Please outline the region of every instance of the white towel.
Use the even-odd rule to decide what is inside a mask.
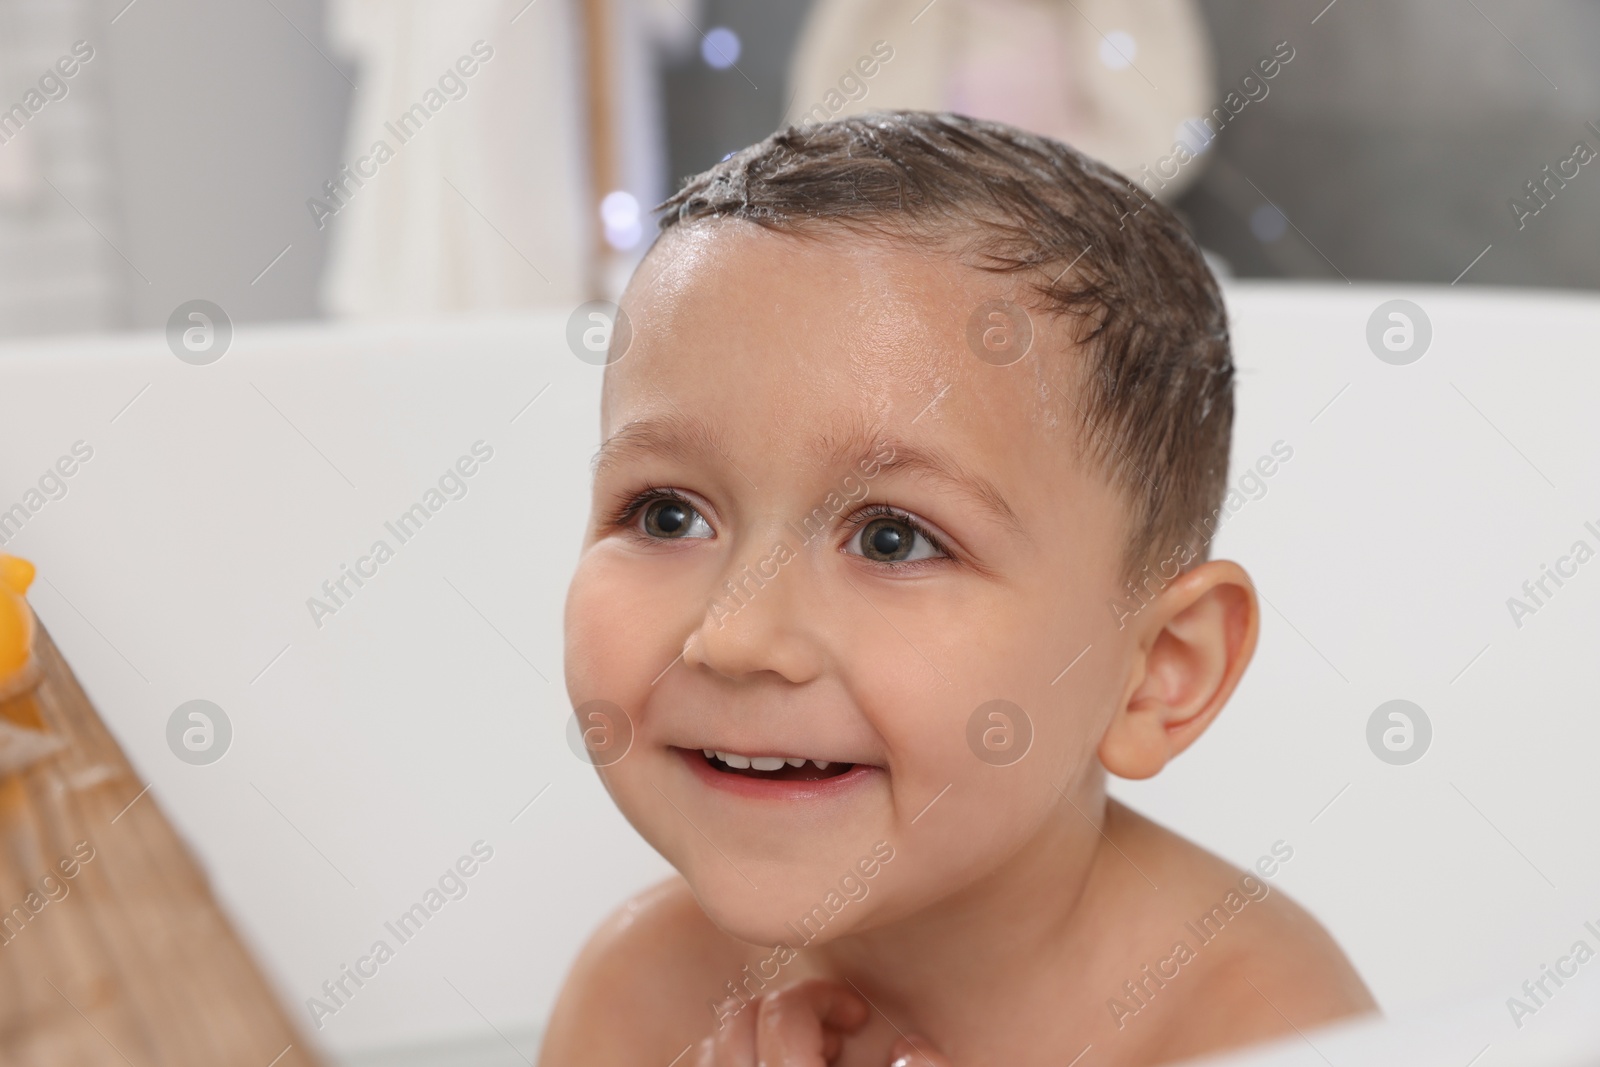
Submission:
[[[377,173],[353,191],[326,224],[332,231],[332,247],[323,292],[327,310],[341,316],[392,317],[467,310],[571,306],[586,298],[591,235],[579,28],[571,0],[333,0],[329,7],[329,34],[336,46],[359,60],[344,163],[353,166],[383,140],[394,152],[393,159],[364,166]],[[444,102],[418,130],[394,126],[400,116],[427,97],[464,56],[477,61],[463,96],[438,95]]]

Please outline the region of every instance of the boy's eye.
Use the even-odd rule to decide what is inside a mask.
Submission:
[[[704,518],[687,502],[673,498],[659,498],[647,504],[643,517],[644,532],[649,536],[663,539],[708,538],[713,536],[713,532]]]
[[[851,552],[877,562],[892,563],[909,562],[933,557],[942,554],[937,545],[914,524],[906,519],[892,516],[879,516],[865,523],[847,545],[859,547],[859,551]]]

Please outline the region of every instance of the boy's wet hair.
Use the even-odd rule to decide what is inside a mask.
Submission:
[[[1112,169],[1059,142],[1002,124],[946,113],[891,110],[780,130],[690,180],[660,207],[662,230],[703,218],[737,218],[798,235],[843,230],[952,248],[979,269],[1028,275],[1044,309],[1068,316],[1087,359],[1077,366],[1066,396],[1078,409],[1081,447],[1132,504],[1125,561],[1129,575],[1182,542],[1201,560],[1226,487],[1233,405],[1233,367],[1222,295],[1195,242],[1178,218]]]

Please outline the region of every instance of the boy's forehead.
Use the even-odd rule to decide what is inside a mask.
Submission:
[[[789,419],[813,421],[819,409],[856,413],[871,423],[932,419],[946,412],[1000,419],[1020,431],[1017,420],[1048,425],[1051,408],[1041,403],[1044,358],[1053,324],[1033,313],[1034,342],[1030,355],[1009,367],[995,367],[967,347],[968,319],[985,302],[1023,298],[1017,278],[967,267],[948,251],[925,250],[909,240],[831,232],[780,234],[744,222],[716,221],[669,233],[650,254],[621,301],[633,329],[627,355],[607,370],[605,415],[607,433],[631,417],[627,409],[660,404],[663,391],[679,402],[713,407],[738,397],[742,406],[764,402],[774,431]]]
[[[649,255],[622,300],[630,315],[676,325],[684,318],[698,325],[731,325],[747,319],[757,328],[805,315],[821,326],[871,322],[912,334],[933,327],[955,314],[952,302],[977,301],[1000,284],[998,277],[962,265],[948,252],[922,248],[912,240],[851,233],[835,227],[791,233],[773,231],[748,222],[719,220],[668,231]]]

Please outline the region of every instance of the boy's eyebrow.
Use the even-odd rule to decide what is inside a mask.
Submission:
[[[920,474],[944,485],[996,521],[1026,539],[1032,541],[1015,512],[993,483],[962,465],[952,454],[936,446],[915,444],[858,430],[828,449],[824,462],[833,469],[847,465],[856,468],[876,461],[877,469],[873,477],[886,473]],[[889,453],[889,459],[877,458],[885,451]]]
[[[688,461],[713,453],[727,460],[727,452],[716,432],[700,420],[679,415],[670,415],[632,421],[620,428],[602,443],[590,463],[592,475],[598,476],[628,459],[640,455],[658,455]]]
[[[857,471],[876,462],[877,468],[872,477],[887,473],[919,474],[940,483],[1007,528],[1032,541],[1018,516],[991,481],[968,469],[944,449],[885,437],[859,428],[841,440],[824,433],[813,450],[825,470],[848,466]],[[718,434],[700,420],[678,414],[632,421],[605,439],[591,462],[591,471],[597,476],[633,456],[649,454],[690,461],[714,454],[733,464]]]

